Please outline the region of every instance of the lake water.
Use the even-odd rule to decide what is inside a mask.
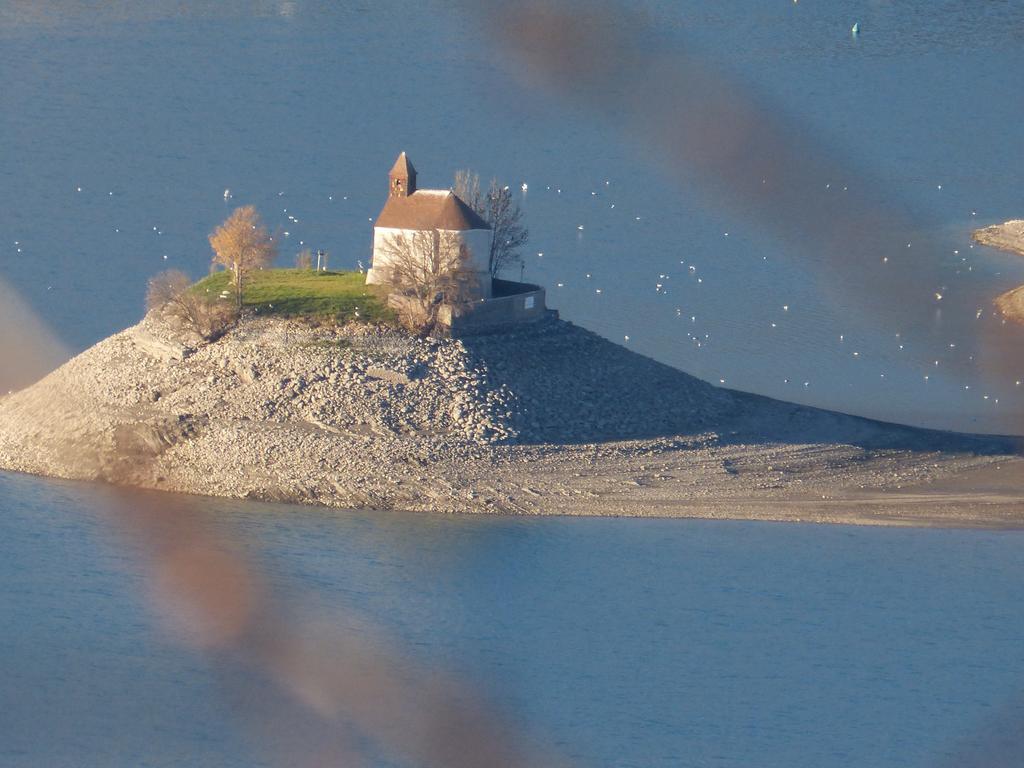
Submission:
[[[1024,533],[882,529],[676,520],[475,518],[344,512],[216,501],[206,505],[225,535],[255,553],[273,581],[331,608],[353,611],[386,628],[421,664],[454,669],[487,693],[527,744],[551,746],[578,766],[873,766],[898,768],[971,764],[953,756],[985,739],[989,723],[1022,716],[1024,622],[1017,603],[1024,586]],[[112,533],[102,491],[0,474],[0,614],[4,617],[0,640],[0,765],[270,765],[237,717],[215,660],[182,652],[161,634],[145,604],[136,550]]]
[[[912,211],[931,239],[920,264],[920,290],[907,304],[933,304],[936,333],[919,341],[905,319],[878,317],[868,301],[885,283],[845,292],[800,244],[782,243],[740,208],[720,206],[695,179],[665,172],[657,153],[622,132],[618,116],[587,112],[559,96],[523,86],[469,6],[393,1],[370,5],[236,0],[222,3],[153,2],[144,10],[70,2],[3,5],[0,22],[3,113],[0,123],[0,270],[77,350],[139,318],[146,278],[168,266],[203,275],[210,264],[206,235],[236,204],[255,203],[271,224],[287,232],[284,260],[306,245],[331,251],[333,266],[353,268],[368,261],[372,224],[385,196],[386,174],[399,150],[409,151],[425,186],[447,187],[459,167],[530,188],[523,198],[533,239],[526,251],[526,278],[543,283],[564,317],[710,381],[791,400],[902,422],[979,431],[1010,432],[1024,412],[1018,371],[988,376],[974,369],[976,315],[1000,291],[1024,281],[1024,260],[969,246],[971,227],[1024,215],[1019,189],[1024,157],[1018,146],[1024,103],[1017,95],[1024,62],[1024,8],[1013,2],[975,4],[862,0],[824,4],[748,1],[710,10],[700,2],[646,2],[645,30],[661,48],[696,50],[710,65],[728,71],[774,113],[790,114],[794,130],[828,147],[851,175],[870,179],[881,205]]]
[[[83,348],[140,317],[146,278],[168,266],[203,275],[210,260],[205,236],[236,205],[252,202],[287,233],[286,256],[306,246],[331,250],[333,267],[365,265],[393,156],[408,150],[425,186],[446,187],[455,168],[470,167],[520,188],[531,232],[524,277],[543,283],[564,317],[708,380],[774,396],[907,423],[1011,432],[1024,407],[1013,377],[984,375],[971,367],[973,322],[992,296],[1024,280],[1024,262],[968,244],[972,226],[1023,216],[1020,75],[1024,70],[1024,8],[1018,3],[901,2],[650,2],[642,5],[661,46],[687,46],[734,76],[880,185],[878,194],[929,223],[935,258],[922,266],[921,285],[944,293],[935,336],[959,345],[903,343],[917,332],[865,311],[861,293],[837,294],[815,262],[735,209],[717,205],[693,179],[665,173],[654,152],[621,131],[617,121],[520,84],[467,6],[400,0],[361,5],[295,0],[208,3],[155,0],[142,7],[80,2],[0,3],[0,271],[76,350]],[[208,504],[232,540],[249,542],[283,583],[369,615],[429,663],[452,665],[490,692],[527,739],[594,766],[939,766],[993,723],[1021,714],[1021,534],[670,521],[470,519],[328,512],[219,502]],[[218,689],[216,666],[169,643],[145,612],[137,560],[110,532],[95,490],[0,474],[0,765],[262,764]]]

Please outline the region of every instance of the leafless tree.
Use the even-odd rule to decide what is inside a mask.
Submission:
[[[455,175],[454,192],[493,228],[493,239],[488,261],[490,274],[496,277],[503,271],[522,263],[521,249],[528,241],[528,230],[523,221],[523,212],[508,186],[501,185],[493,178],[486,192],[482,192],[478,174],[467,170],[460,170]]]
[[[302,270],[312,270],[312,253],[310,249],[306,248],[296,254],[295,263],[296,268]]]
[[[249,272],[269,266],[277,256],[277,243],[263,224],[254,206],[244,206],[235,210],[228,219],[209,236],[209,241],[214,252],[213,264],[223,266],[232,271],[236,297],[236,308],[241,311],[244,279]]]
[[[484,196],[481,190],[479,175],[467,169],[463,169],[455,172],[453,191],[458,197],[480,215],[484,216],[486,209],[484,202]]]
[[[193,288],[191,280],[186,274],[178,270],[170,270],[159,273],[148,281],[146,302],[148,310],[160,310],[165,314],[176,319],[207,341],[212,341],[223,335],[236,317],[236,311],[226,302],[197,293]]]
[[[410,235],[395,235],[383,242],[380,259],[386,279],[399,299],[397,309],[401,322],[411,331],[428,334],[437,327],[440,308],[446,304],[456,310],[469,304],[479,295],[479,280],[472,264],[470,254],[458,233],[430,230]]]

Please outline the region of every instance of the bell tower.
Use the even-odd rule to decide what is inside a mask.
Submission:
[[[389,173],[389,197],[407,197],[416,191],[416,171],[403,150]]]

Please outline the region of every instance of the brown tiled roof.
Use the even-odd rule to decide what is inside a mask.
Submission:
[[[480,229],[492,229],[487,223],[452,191],[432,190],[419,190],[406,197],[389,197],[374,226],[401,229],[422,230],[437,229],[457,231]]]

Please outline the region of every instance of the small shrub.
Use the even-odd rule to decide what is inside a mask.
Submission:
[[[228,302],[205,296],[194,291],[190,280],[186,274],[178,270],[168,270],[153,277],[148,283],[146,303],[149,310],[159,310],[166,316],[176,319],[186,328],[194,332],[207,341],[214,341],[226,332],[237,318],[237,310]]]

